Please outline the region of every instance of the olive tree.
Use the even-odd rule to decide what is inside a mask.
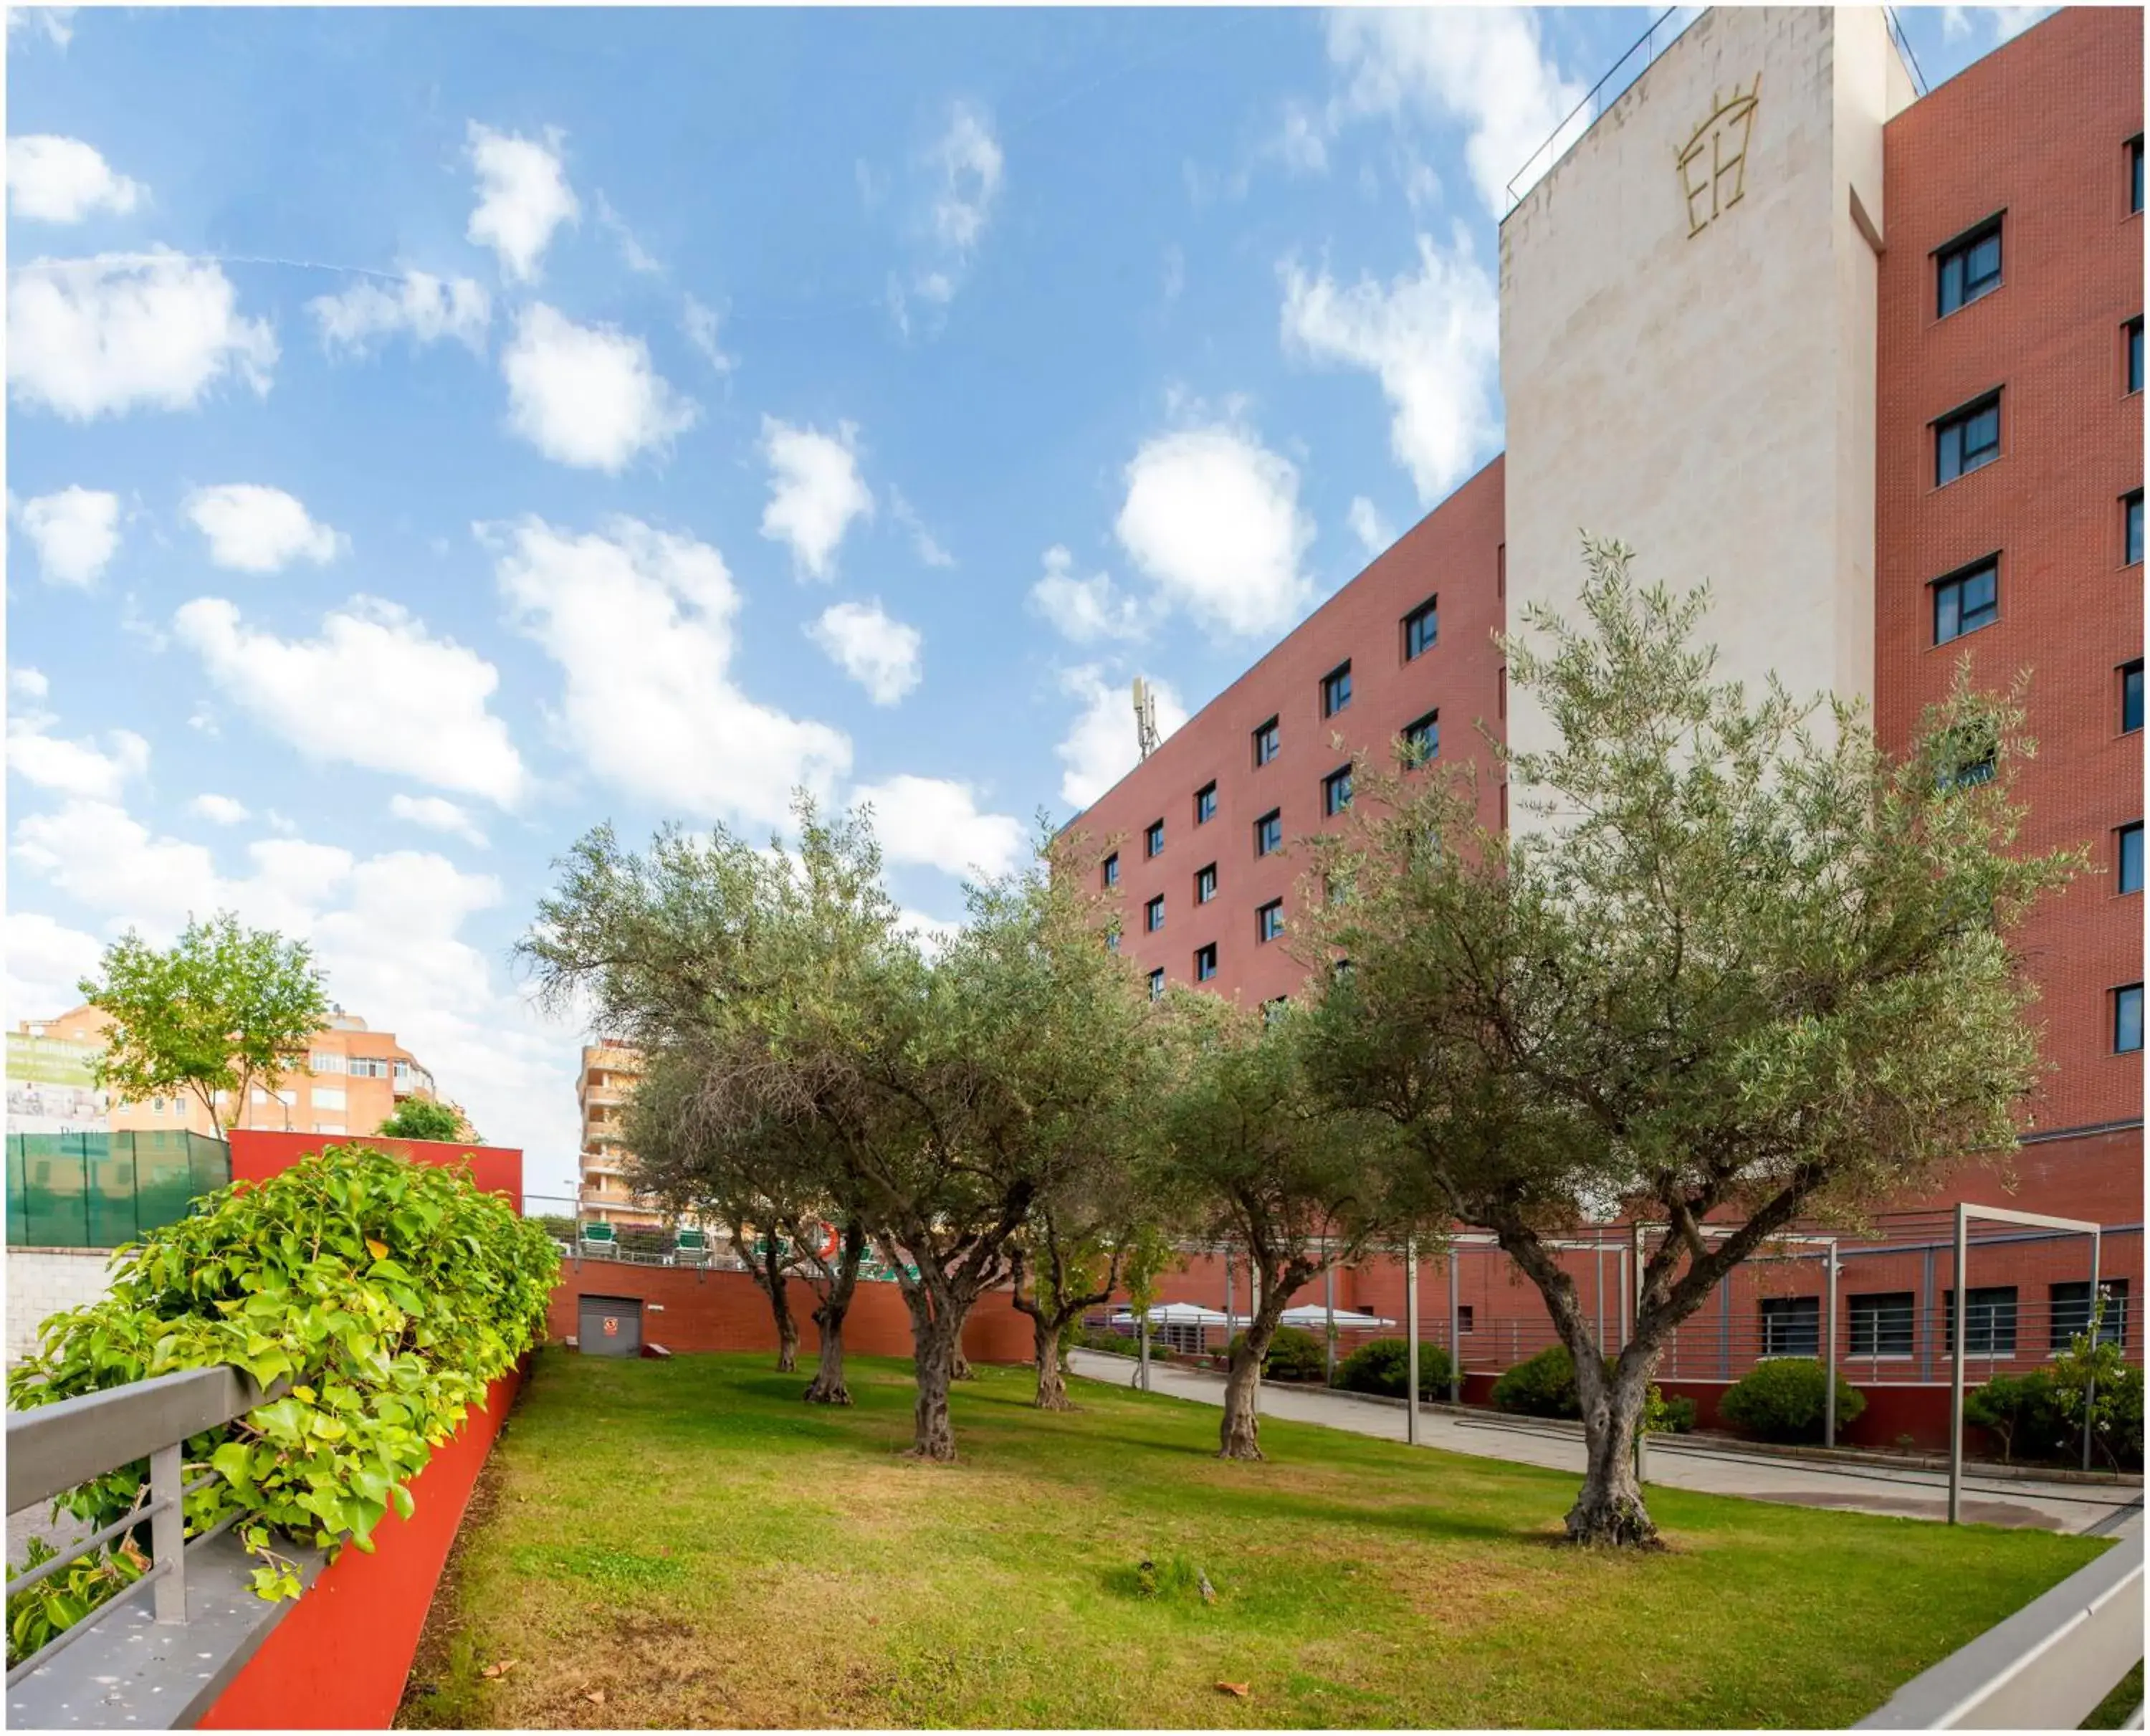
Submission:
[[[1540,751],[1495,750],[1545,824],[1516,838],[1478,830],[1466,794],[1435,769],[1361,767],[1352,824],[1315,846],[1315,871],[1344,896],[1314,901],[1304,934],[1320,957],[1349,957],[1310,1018],[1310,1064],[1335,1100],[1387,1115],[1417,1184],[1458,1222],[1488,1229],[1539,1292],[1575,1366],[1588,1465],[1567,1531],[1576,1541],[1642,1545],[1656,1535],[1634,1471],[1633,1447],[1661,1349],[1732,1269],[1802,1217],[1855,1222],[1880,1201],[1930,1185],[1966,1153],[2009,1150],[2039,1067],[2028,985],[2006,937],[2036,898],[2072,873],[2080,854],[2020,851],[2012,775],[2026,753],[2020,696],[1975,693],[1965,672],[1901,757],[1885,754],[1859,708],[1718,679],[1712,649],[1696,642],[1707,595],[1636,587],[1619,544],[1588,542],[1582,627],[1531,609],[1528,638],[1505,643],[1511,680],[1551,719],[1556,743]],[[1574,1223],[1616,1209],[1658,1227],[1642,1265],[1633,1332],[1610,1365],[1551,1242]]]
[[[1256,1390],[1259,1372],[1292,1294],[1335,1264],[1351,1264],[1399,1225],[1384,1148],[1392,1134],[1382,1119],[1321,1101],[1303,1062],[1300,1013],[1261,1014],[1195,991],[1174,987],[1164,1000],[1178,1076],[1156,1112],[1175,1184],[1181,1190],[1188,1219],[1207,1235],[1245,1247],[1257,1289],[1246,1330],[1231,1340],[1219,1454],[1224,1458],[1260,1459]]]

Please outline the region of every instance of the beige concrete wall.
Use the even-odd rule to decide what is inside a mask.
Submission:
[[[1708,578],[1715,600],[1707,626],[1725,673],[1754,684],[1773,669],[1794,690],[1871,697],[1876,262],[1874,240],[1883,237],[1881,126],[1911,93],[1878,9],[1721,8],[1708,12],[1655,62],[1511,214],[1501,230],[1501,365],[1507,426],[1507,575],[1511,631],[1533,601],[1577,619],[1582,531],[1618,537],[1637,549],[1639,576],[1685,588]],[[1548,720],[1527,693],[1511,694],[1509,740],[1526,751],[1550,744]],[[1738,153],[1743,129],[1737,114],[1709,124],[1737,94],[1752,93],[1743,174],[1712,174]],[[1517,790],[1509,812],[1519,830],[1537,825]],[[1679,158],[1700,127],[1703,149],[1683,180]]]
[[[38,1326],[52,1315],[99,1299],[109,1289],[107,1267],[112,1250],[9,1249],[6,1254],[5,1355],[10,1364],[37,1349]]]

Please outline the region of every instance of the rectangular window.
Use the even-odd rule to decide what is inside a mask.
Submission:
[[[1198,949],[1194,956],[1195,981],[1201,982],[1211,980],[1217,974],[1218,962],[1217,947],[1214,942]]]
[[[315,1087],[311,1093],[312,1108],[322,1110],[345,1110],[347,1107],[347,1093],[343,1088]]]
[[[1848,1297],[1850,1340],[1849,1353],[1854,1356],[1909,1356],[1914,1347],[1915,1299],[1912,1291],[1885,1293],[1853,1294]]]
[[[2017,1318],[2017,1289],[2012,1286],[1974,1287],[1968,1291],[1968,1310],[1965,1325],[1966,1355],[2013,1355],[2016,1348]],[[1952,1289],[1944,1292],[1945,1306],[1943,1355],[1952,1354],[1955,1329],[1955,1294]]]
[[[1159,855],[1164,846],[1164,822],[1161,818],[1147,827],[1145,834],[1145,855],[1150,858]]]
[[[1321,685],[1321,714],[1325,718],[1332,716],[1348,708],[1351,700],[1350,664],[1347,662],[1323,679]]]
[[[2128,142],[2127,149],[2130,182],[2128,209],[2132,214],[2143,210],[2143,137],[2138,134]]]
[[[1264,856],[1278,850],[1281,844],[1280,810],[1274,810],[1254,822],[1254,851],[1258,857]]]
[[[1194,800],[1195,824],[1199,825],[1206,823],[1214,817],[1217,804],[1217,786],[1214,781],[1196,793]]]
[[[2123,497],[2123,565],[2140,564],[2143,558],[2143,492],[2139,489]]]
[[[2117,830],[2117,876],[2118,891],[2122,893],[2138,893],[2143,891],[2143,826],[2140,820]]]
[[[1107,950],[1116,954],[1120,949],[1121,935],[1118,928],[1108,931],[1105,937]]]
[[[1437,644],[1438,626],[1437,598],[1429,598],[1405,617],[1402,622],[1405,661],[1414,660]]]
[[[312,1130],[318,1133],[342,1135],[346,1132],[346,1123],[339,1122],[315,1121]]]
[[[1456,1310],[1456,1330],[1459,1335],[1475,1333],[1475,1315],[1474,1305],[1460,1304]]]
[[[1997,562],[1989,559],[1969,569],[1933,583],[1934,643],[1938,646],[1994,623],[1997,618]]]
[[[1403,733],[1406,747],[1413,756],[1415,764],[1423,764],[1439,757],[1439,734],[1438,714],[1436,711],[1429,713],[1408,725]]]
[[[315,1074],[341,1074],[346,1072],[346,1057],[342,1052],[315,1052],[309,1055],[309,1069]]]
[[[1198,871],[1194,880],[1194,896],[1197,905],[1210,902],[1216,896],[1218,882],[1216,865],[1212,864]]]
[[[1150,998],[1153,1001],[1162,998],[1165,986],[1165,972],[1161,967],[1153,970],[1149,973],[1148,982]]]
[[[1119,882],[1119,856],[1115,851],[1105,859],[1103,865],[1103,885],[1108,889],[1117,887]]]
[[[297,1094],[295,1090],[286,1088],[277,1090],[275,1094],[277,1101],[286,1107],[295,1107],[297,1103]]]
[[[1158,895],[1147,902],[1144,907],[1144,931],[1153,932],[1161,931],[1164,923],[1164,899],[1163,895]]]
[[[406,1081],[410,1076],[412,1064],[406,1060],[397,1059],[393,1063],[393,1072],[395,1079],[399,1082]]]
[[[256,1105],[265,1105],[268,1100],[267,1094],[265,1090],[260,1088],[252,1088],[250,1093],[250,1103]]]
[[[2001,226],[1996,219],[1939,250],[1936,255],[1938,270],[1938,315],[1944,317],[2001,285]]]
[[[2049,1288],[2050,1303],[2049,1348],[2057,1354],[2067,1349],[2073,1338],[2088,1332],[2090,1322],[2090,1284],[2088,1279],[2052,1284]],[[2126,1279],[2101,1279],[2098,1289],[2105,1304],[2099,1320],[2098,1342],[2125,1346],[2128,1284]]]
[[[1258,942],[1264,943],[1279,938],[1284,930],[1281,899],[1262,906],[1257,912]]]
[[[2125,324],[2125,376],[2127,393],[2132,394],[2141,391],[2143,386],[2143,317],[2139,315]]]
[[[2137,659],[2121,666],[2121,733],[2132,733],[2143,727],[2143,660]]]
[[[1254,763],[1258,767],[1268,764],[1276,757],[1279,746],[1279,719],[1273,718],[1253,731]]]
[[[2141,983],[2118,987],[2114,992],[2114,1052],[2119,1053],[2137,1052],[2143,1047],[2143,988]]]
[[[1765,1298],[1761,1301],[1762,1356],[1817,1356],[1819,1353],[1820,1300],[1818,1297]]]
[[[1285,996],[1278,996],[1264,1002],[1262,1007],[1262,1015],[1264,1027],[1271,1026],[1282,1016],[1289,1003],[1289,997]]]
[[[1352,771],[1347,765],[1330,775],[1323,780],[1322,789],[1323,813],[1326,816],[1334,816],[1345,811],[1350,805],[1352,792]]]
[[[1936,486],[1943,485],[1996,459],[2000,454],[1999,420],[2000,396],[1996,393],[1936,421]]]

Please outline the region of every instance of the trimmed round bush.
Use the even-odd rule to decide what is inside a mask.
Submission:
[[[1496,1409],[1516,1414],[1543,1417],[1575,1419],[1580,1416],[1572,1359],[1565,1345],[1555,1345],[1506,1370],[1496,1382],[1491,1396]]]
[[[1366,1341],[1339,1363],[1335,1383],[1339,1389],[1401,1399],[1406,1395],[1408,1375],[1408,1344],[1403,1338],[1381,1338]],[[1419,1385],[1421,1399],[1446,1399],[1450,1387],[1451,1360],[1446,1347],[1421,1344],[1420,1347]]]
[[[1722,1417],[1744,1431],[1765,1441],[1789,1444],[1819,1443],[1823,1438],[1828,1375],[1818,1360],[1784,1357],[1762,1361],[1728,1390],[1719,1406]],[[1840,1427],[1856,1419],[1865,1409],[1865,1395],[1839,1375],[1836,1385],[1836,1416]]]
[[[1292,1327],[1278,1327],[1262,1364],[1266,1377],[1287,1380],[1326,1380],[1327,1359],[1322,1341],[1311,1332]],[[1229,1344],[1235,1352],[1245,1336],[1244,1332],[1234,1335]]]

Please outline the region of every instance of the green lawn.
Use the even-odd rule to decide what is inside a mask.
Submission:
[[[1076,1380],[1077,1415],[1032,1411],[1027,1371],[982,1369],[953,1403],[962,1462],[942,1467],[906,1461],[911,1394],[906,1364],[855,1361],[851,1410],[809,1408],[760,1356],[616,1361],[547,1350],[490,1464],[429,1626],[399,1722],[406,1727],[984,1726],[1750,1727],[1841,1725],[2093,1557],[2097,1542],[1652,1491],[1670,1552],[1633,1558],[1577,1552],[1557,1542],[1572,1476],[1265,1420],[1262,1465],[1218,1461],[1214,1409]]]

